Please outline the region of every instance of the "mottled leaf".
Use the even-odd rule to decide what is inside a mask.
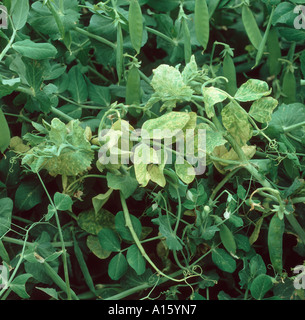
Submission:
[[[261,123],[267,123],[271,121],[273,110],[277,107],[278,103],[279,102],[275,99],[271,97],[264,97],[254,102],[251,107],[249,113],[255,120]]]
[[[240,88],[237,91],[234,97],[237,100],[242,102],[253,101],[257,100],[265,96],[269,95],[272,91],[272,90],[271,88],[270,90],[267,82],[256,79],[249,79],[246,83],[242,84]]]
[[[205,106],[205,110],[208,117],[208,118],[212,118],[215,114],[214,105],[223,101],[228,97],[227,93],[215,87],[202,87],[202,93],[204,100]]]
[[[239,145],[243,146],[249,141],[252,136],[253,129],[248,120],[248,116],[245,110],[244,110],[239,106],[231,102],[223,108],[222,112],[221,112],[223,124],[228,131],[233,137]]]

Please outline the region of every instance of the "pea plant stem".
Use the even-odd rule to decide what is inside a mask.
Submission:
[[[131,220],[129,212],[126,201],[121,191],[120,193],[120,198],[123,211],[125,220],[125,223],[130,232],[132,236],[134,241],[142,255],[151,266],[157,273],[158,274],[169,279],[170,280],[177,282],[182,282],[186,280],[184,279],[177,279],[173,278],[170,276],[163,273],[154,263],[147,254],[134,229]]]
[[[67,260],[67,255],[65,246],[65,242],[63,236],[59,218],[57,209],[51,197],[39,173],[37,173],[37,175],[44,189],[51,204],[55,210],[54,209],[54,214],[56,222],[58,229],[59,238],[62,245],[61,247],[62,249],[62,254],[64,273],[67,296],[68,300],[72,300],[71,292],[69,276]]]
[[[163,39],[170,43],[174,46],[178,46],[178,43],[171,38],[164,34],[156,30],[146,26],[147,27],[145,27],[147,31],[158,36]]]
[[[74,30],[79,33],[85,35],[102,43],[112,48],[112,49],[116,49],[116,45],[110,41],[102,37],[96,35],[92,33],[82,29],[78,27],[75,27]]]

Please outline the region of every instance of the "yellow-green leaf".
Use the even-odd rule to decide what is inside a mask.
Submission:
[[[230,102],[229,104],[224,107],[221,113],[222,117],[223,124],[228,131],[233,137],[240,146],[244,146],[250,139],[252,137],[253,129],[248,120],[248,115],[245,110],[238,105],[234,103]]]

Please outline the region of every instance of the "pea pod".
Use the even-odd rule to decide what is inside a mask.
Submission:
[[[247,5],[243,5],[242,8],[242,21],[246,31],[248,37],[253,46],[258,50],[261,42],[263,41],[262,36],[257,24],[257,23],[253,14],[249,7]]]
[[[195,32],[197,40],[204,49],[205,50],[208,44],[209,38],[210,29],[209,22],[209,14],[208,7],[206,1],[207,0],[196,0],[195,3],[195,8],[194,12],[195,16],[194,18],[195,24]]]
[[[129,12],[129,30],[131,42],[133,47],[139,55],[139,53],[142,45],[143,33],[143,20],[141,8],[139,2],[136,0],[132,0],[130,1]]]
[[[133,65],[129,71],[128,73],[126,87],[126,97],[125,101],[127,105],[138,105],[139,107],[141,100],[141,92],[140,79],[140,75],[137,67]],[[137,117],[139,113],[133,108],[132,107],[129,111],[132,116]]]
[[[230,54],[228,53],[226,53],[223,62],[223,71],[224,77],[226,77],[228,81],[226,84],[226,91],[232,96],[234,96],[237,90],[236,70],[235,67],[233,60]]]
[[[187,23],[186,19],[183,18],[182,21],[183,38],[184,42],[184,52],[185,62],[186,64],[190,62],[191,57],[192,53],[191,44],[191,38],[189,29]]]
[[[117,36],[116,55],[116,65],[118,80],[120,82],[122,76],[123,70],[123,37],[121,25],[122,24],[118,23],[117,30]]]
[[[279,59],[281,58],[281,50],[277,33],[276,28],[275,30],[274,28],[270,30],[269,35],[267,41],[267,49],[269,53],[268,60],[268,66],[270,75],[276,77],[280,72],[281,68],[281,64]]]
[[[229,253],[235,254],[236,252],[236,243],[233,234],[229,228],[224,224],[223,224],[219,226],[220,231],[219,232],[221,241],[225,248]]]
[[[284,220],[284,219],[280,220],[276,213],[272,218],[269,225],[268,234],[268,247],[270,260],[274,269],[277,273],[282,274],[283,265],[282,265],[283,243],[283,236],[285,227]]]
[[[296,79],[292,67],[288,67],[285,72],[283,79],[282,88],[282,92],[284,96],[283,101],[285,104],[289,104],[295,102],[296,102]]]
[[[269,34],[273,17],[274,13],[274,7],[273,7],[270,15],[266,30],[263,37],[258,49],[256,56],[256,60],[254,68],[259,64],[263,56],[265,49],[265,48]]]
[[[5,117],[1,109],[0,110],[0,152],[2,152],[3,153],[8,147],[10,143],[10,139],[11,137],[9,127]]]

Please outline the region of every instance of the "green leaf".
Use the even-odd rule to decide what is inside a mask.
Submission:
[[[257,254],[251,258],[249,264],[251,276],[254,278],[261,274],[266,274],[267,270],[264,262],[262,257],[258,254]]]
[[[257,300],[262,300],[265,295],[273,286],[273,281],[271,277],[265,274],[260,274],[255,278],[251,284],[250,289],[251,295]]]
[[[72,67],[68,74],[69,78],[69,83],[68,90],[70,93],[73,99],[80,104],[86,102],[88,97],[88,91],[87,84],[81,71],[79,65]]]
[[[11,13],[13,24],[15,29],[18,30],[22,29],[25,25],[26,24],[29,12],[29,0],[12,0],[11,5]]]
[[[134,192],[138,186],[138,181],[129,174],[123,175],[116,175],[110,172],[107,172],[107,183],[108,187],[113,189],[122,191],[123,194],[125,199],[129,198]]]
[[[108,251],[115,252],[119,252],[121,249],[121,245],[120,240],[116,233],[112,230],[107,228],[104,228],[99,231],[98,236],[102,248]]]
[[[15,78],[7,80],[3,80],[1,76],[0,77],[0,98],[4,97],[5,96],[9,95],[17,89],[20,83],[20,78]]]
[[[100,194],[92,198],[92,202],[94,209],[96,215],[99,215],[98,214],[100,210],[109,199],[113,191],[114,190],[110,189],[104,194]]]
[[[206,114],[207,114],[208,118],[212,118],[215,114],[214,105],[223,101],[228,97],[227,93],[215,87],[202,87],[202,93],[204,101]]]
[[[0,238],[4,235],[10,230],[11,224],[12,215],[13,205],[13,201],[9,198],[4,198],[0,199]]]
[[[59,31],[58,25],[55,20],[53,15],[46,5],[43,2],[37,1],[31,5],[31,10],[28,21],[32,28],[36,30],[53,38],[60,39],[61,35]],[[58,12],[60,11],[60,15],[58,15],[60,19],[65,31],[67,32],[73,28],[77,23],[80,15],[78,11],[78,0],[69,0],[63,1],[64,10],[62,11],[60,7],[60,0],[51,1],[51,3],[54,7],[54,10]]]
[[[222,117],[223,124],[228,131],[230,133],[240,146],[244,146],[248,142],[252,136],[253,129],[248,120],[248,116],[246,112],[239,106],[231,102],[224,107],[221,113]]]
[[[251,107],[249,113],[255,120],[261,123],[267,123],[271,121],[273,110],[277,107],[278,103],[279,102],[275,99],[271,97],[264,97],[254,102]]]
[[[53,288],[48,288],[38,287],[36,286],[35,288],[45,293],[51,297],[52,298],[56,300],[60,300],[58,298],[58,294],[56,290]]]
[[[15,196],[15,205],[19,210],[26,211],[31,209],[40,203],[44,191],[43,190],[40,184],[34,181],[25,181],[27,182],[22,182],[17,189]]]
[[[50,59],[55,57],[57,53],[57,49],[52,45],[49,43],[40,43],[34,42],[28,39],[25,40],[19,41],[18,41],[13,44],[12,47],[14,50],[21,54],[25,57],[36,60]]]
[[[138,248],[134,243],[133,245],[132,245],[128,248],[126,257],[127,259],[128,264],[136,271],[137,275],[141,275],[145,272],[146,268],[145,269],[146,263],[146,262]]]
[[[109,277],[113,280],[118,280],[125,274],[128,269],[128,264],[125,257],[122,253],[119,253],[113,257],[109,263],[108,268],[108,273]]]
[[[300,103],[288,104],[290,105],[281,104],[273,114],[268,126],[266,130],[266,134],[272,138],[279,137],[281,133],[283,133],[285,127],[289,127],[305,121],[305,112],[304,105]],[[299,127],[298,129],[290,131],[292,135],[298,138],[301,138],[303,134],[303,130]]]
[[[32,275],[30,274],[23,274],[18,276],[12,281],[12,282],[10,285],[10,289],[15,292],[18,296],[24,299],[26,299],[30,298],[30,297],[26,291],[25,285],[28,279],[32,277]]]
[[[212,252],[212,259],[216,266],[223,271],[230,273],[233,273],[236,269],[236,262],[233,257],[229,254],[223,249],[217,248],[215,248]]]
[[[172,250],[178,250],[176,251],[182,250],[182,246],[181,241],[178,237],[173,231],[168,218],[166,215],[164,215],[152,220],[152,222],[159,225],[159,231],[166,239],[166,243],[169,249]]]
[[[53,205],[49,204],[48,207],[48,211],[46,215],[45,216],[45,221],[49,221],[54,215],[56,213],[56,209]]]
[[[129,229],[126,225],[126,224],[123,211],[120,211],[116,214],[115,219],[115,228],[116,230],[124,240],[130,241],[134,241]],[[138,238],[140,238],[142,231],[142,227],[141,223],[139,219],[133,215],[130,215],[131,222],[135,231],[136,235],[137,233]]]
[[[72,210],[72,206],[73,202],[70,196],[66,194],[61,194],[63,193],[56,192],[54,196],[54,203],[55,205],[57,210],[64,211],[70,211]]]
[[[267,82],[256,79],[249,79],[246,83],[242,84],[240,88],[237,91],[234,97],[237,100],[242,102],[253,101],[257,100],[265,96],[269,95],[272,91],[272,90],[271,88],[270,90]]]

